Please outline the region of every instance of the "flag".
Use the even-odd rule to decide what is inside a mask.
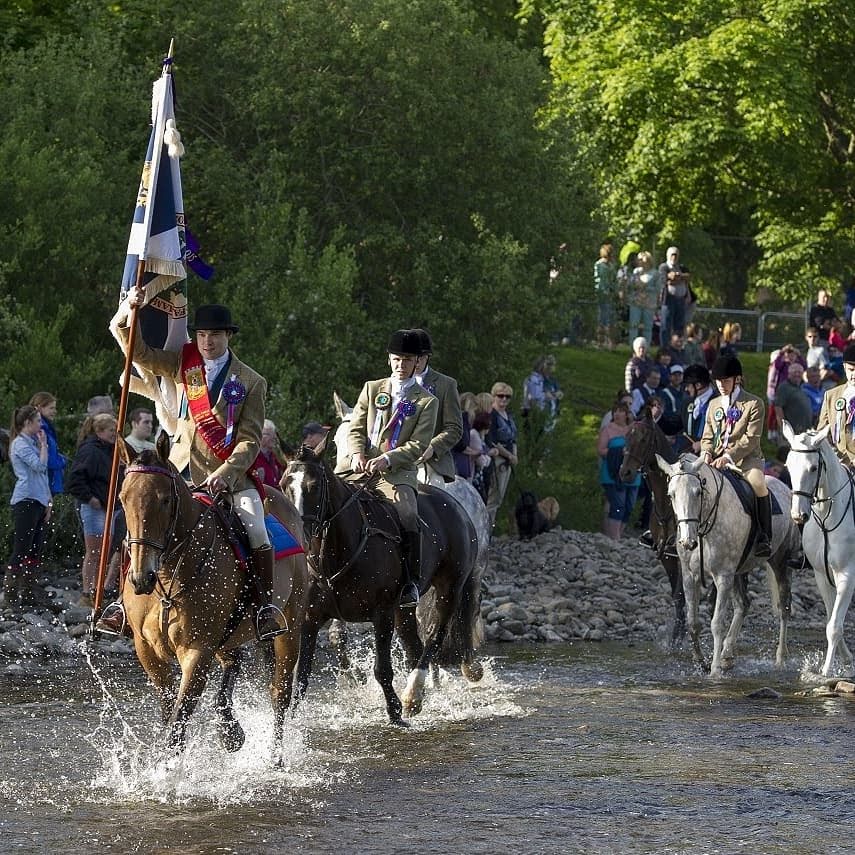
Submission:
[[[149,346],[178,351],[187,339],[187,298],[186,279],[188,266],[207,280],[214,272],[198,257],[198,244],[186,230],[180,169],[180,158],[184,150],[175,122],[172,58],[171,53],[164,61],[162,75],[153,84],[151,116],[152,129],[142,172],[130,234],[120,296],[121,301],[136,283],[140,261],[144,267],[140,285],[146,289],[146,305],[139,311],[140,329],[144,340]]]

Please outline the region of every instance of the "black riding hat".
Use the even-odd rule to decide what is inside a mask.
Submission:
[[[711,376],[713,380],[725,379],[742,375],[743,371],[740,360],[734,356],[719,356],[714,363],[711,372]]]
[[[390,337],[387,349],[388,353],[399,355],[420,356],[422,352],[421,338],[415,330],[401,329],[393,332]]]
[[[684,428],[683,421],[679,413],[669,413],[661,416],[658,425],[666,436],[676,436],[684,432]]]
[[[843,351],[842,357],[842,361],[845,363],[855,364],[855,343],[851,344],[848,344]]]
[[[710,373],[706,366],[698,364],[690,364],[686,369],[684,373],[683,380],[684,384],[693,384],[710,385]]]
[[[192,326],[188,325],[189,332],[194,332],[198,330],[222,330],[238,333],[239,327],[232,322],[230,310],[225,306],[213,304],[214,305],[201,305],[196,309]]]
[[[415,333],[419,336],[421,350],[419,355],[428,355],[432,354],[432,340],[430,334],[424,329],[417,328],[411,331]]]

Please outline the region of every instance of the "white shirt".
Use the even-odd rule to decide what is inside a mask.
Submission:
[[[203,358],[206,376],[206,380],[209,391],[215,380],[224,366],[228,361],[230,354],[228,350],[221,356],[214,360],[209,360]]]

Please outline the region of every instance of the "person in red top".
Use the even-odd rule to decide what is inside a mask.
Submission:
[[[280,450],[277,430],[275,425],[270,419],[264,419],[261,435],[260,450],[255,462],[255,473],[259,480],[264,484],[278,489],[280,481],[285,471],[285,465],[280,456]]]

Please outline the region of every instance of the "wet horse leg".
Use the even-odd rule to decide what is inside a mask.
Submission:
[[[683,586],[686,604],[686,619],[690,636],[693,660],[697,665],[704,666],[704,661],[700,645],[699,588],[699,581],[691,567],[684,567],[682,572]]]
[[[784,666],[788,653],[788,647],[787,640],[789,620],[791,616],[791,600],[792,570],[785,559],[778,559],[772,566],[772,573],[767,574],[767,578],[772,594],[772,599],[779,616],[779,638],[776,650],[776,666]]]
[[[203,647],[178,649],[177,654],[182,672],[182,676],[175,704],[167,724],[168,730],[168,744],[170,748],[178,751],[183,750],[186,726],[186,722],[192,714],[205,687],[208,672],[213,656],[213,651]]]
[[[273,643],[274,660],[270,688],[270,696],[274,714],[274,746],[277,756],[277,763],[281,763],[281,753],[284,730],[284,723],[286,714],[291,705],[293,690],[294,673],[299,661],[301,638],[295,629],[274,638]]]
[[[153,685],[157,694],[161,713],[161,719],[164,726],[168,721],[174,708],[176,698],[175,681],[172,670],[171,663],[160,658],[153,647],[146,642],[141,632],[135,632],[134,637],[134,644],[137,657],[147,676]]]
[[[424,647],[418,632],[418,624],[415,609],[396,609],[396,628],[405,653],[405,664],[408,671],[415,668],[423,653]]]
[[[730,596],[733,609],[733,615],[729,630],[723,644],[721,656],[721,670],[728,670],[733,667],[736,656],[735,647],[746,615],[750,605],[750,599],[748,593],[748,574],[738,574],[733,580]]]
[[[827,644],[827,653],[822,668],[823,677],[830,675],[835,653],[839,646],[846,665],[851,665],[852,659],[851,654],[843,641],[843,625],[855,588],[855,574],[841,575],[835,579],[838,586],[826,628]]]
[[[299,660],[297,671],[297,686],[296,701],[298,702],[305,698],[312,669],[316,646],[319,627],[316,621],[307,619],[303,625],[300,639]]]
[[[660,559],[670,582],[672,599],[675,611],[673,628],[671,638],[671,646],[675,647],[686,634],[686,601],[680,564],[679,559],[673,556],[663,555]]]
[[[243,653],[240,648],[225,654],[218,654],[217,658],[223,668],[223,674],[216,700],[216,711],[218,719],[217,728],[219,739],[224,749],[229,752],[238,751],[244,743],[245,735],[241,726],[234,716],[233,707],[233,694],[236,681],[240,673],[243,659]]]
[[[402,704],[394,689],[393,682],[393,671],[391,655],[391,646],[394,627],[393,611],[378,611],[374,616],[375,654],[374,676],[382,688],[386,701],[387,712],[391,723],[400,726],[408,726],[402,717]]]

